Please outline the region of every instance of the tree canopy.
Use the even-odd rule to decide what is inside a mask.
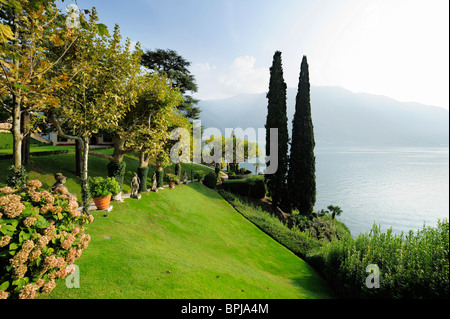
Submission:
[[[197,92],[198,88],[194,77],[190,72],[189,67],[191,63],[184,58],[175,51],[171,50],[155,49],[157,50],[148,50],[144,52],[141,63],[153,73],[164,73],[172,82],[172,86],[180,91],[183,96],[183,100],[177,108],[185,114],[189,119],[198,119],[201,111],[196,105],[199,101],[192,97],[192,93]]]

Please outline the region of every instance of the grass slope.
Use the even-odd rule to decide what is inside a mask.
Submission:
[[[329,298],[334,296],[328,286],[308,264],[268,236],[237,212],[215,191],[209,189],[198,183],[178,186],[174,189],[165,189],[155,193],[143,194],[141,200],[128,199],[123,203],[114,202],[114,210],[105,218],[101,212],[94,212],[95,222],[86,227],[92,241],[76,264],[80,267],[81,288],[67,289],[63,279],[48,298],[187,298],[191,299],[204,298],[287,298]],[[60,172],[67,177],[66,187],[80,199],[80,181],[74,174],[74,154],[69,154],[33,157],[28,167],[29,179],[41,179],[44,188],[49,188],[54,182],[53,173]],[[92,156],[89,159],[89,176],[106,176],[107,160]],[[138,165],[135,157],[126,155],[127,169],[123,191],[129,191],[129,182]],[[0,160],[0,185],[5,183],[8,167],[12,164],[12,160]],[[207,172],[209,168],[193,165],[193,170]],[[187,163],[182,169],[190,173],[191,165]],[[150,165],[149,178],[155,168]]]
[[[181,185],[173,189],[165,189],[155,193],[143,194],[141,201],[129,199],[122,203],[114,203],[114,210],[105,218],[98,212],[94,212],[95,222],[86,228],[92,239],[90,245],[76,263],[80,268],[80,288],[67,289],[64,280],[60,280],[56,289],[51,293],[50,298],[166,298],[174,299],[233,298],[331,298],[332,294],[327,285],[308,264],[265,234],[238,213],[214,191],[198,183]]]

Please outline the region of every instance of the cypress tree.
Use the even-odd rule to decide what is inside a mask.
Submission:
[[[289,140],[287,124],[286,97],[287,86],[283,78],[283,73],[281,56],[281,52],[278,51],[274,54],[272,67],[270,69],[270,77],[269,90],[267,94],[268,102],[268,111],[265,128],[266,128],[266,156],[270,151],[270,128],[278,128],[278,167],[276,172],[272,174],[265,174],[265,180],[267,184],[268,193],[272,198],[272,203],[274,207],[278,207],[285,209],[290,206],[286,197],[287,193],[287,176],[288,154],[288,146]],[[270,154],[272,157],[274,154]]]
[[[309,72],[307,60],[306,56],[303,56],[301,66],[295,110],[293,121],[291,150],[290,151],[290,159],[288,177],[289,195],[292,208],[299,210],[300,214],[308,216],[312,213],[316,199],[315,162],[314,148],[315,144],[313,126],[311,114]]]

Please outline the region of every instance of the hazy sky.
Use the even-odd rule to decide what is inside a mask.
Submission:
[[[112,28],[116,22],[120,25],[123,36],[140,42],[145,49],[164,48],[174,49],[193,64],[191,69],[199,85],[198,99],[212,99],[228,97],[241,93],[259,93],[268,91],[269,71],[275,50],[282,51],[284,76],[288,87],[297,87],[302,56],[307,54],[310,70],[311,84],[338,86],[354,91],[385,95],[401,101],[412,101],[449,108],[449,0],[202,0],[78,0],[78,6],[83,9],[96,7],[101,21]]]

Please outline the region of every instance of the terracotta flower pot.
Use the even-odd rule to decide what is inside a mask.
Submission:
[[[111,194],[107,195],[109,196],[99,197],[97,197],[93,198],[93,200],[97,208],[97,209],[102,210],[108,208],[110,204],[111,198]]]

